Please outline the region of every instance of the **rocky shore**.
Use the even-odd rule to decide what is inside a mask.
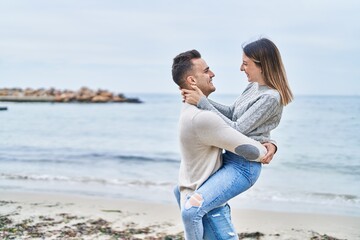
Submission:
[[[66,90],[61,90],[53,88],[47,89],[34,89],[28,88],[24,89],[16,88],[4,88],[0,89],[0,101],[7,102],[60,102],[67,103],[71,102],[92,103],[107,103],[111,102],[116,103],[142,103],[142,101],[137,98],[127,98],[122,93],[118,94],[111,92],[107,90],[93,90],[86,87],[81,87],[78,91]]]

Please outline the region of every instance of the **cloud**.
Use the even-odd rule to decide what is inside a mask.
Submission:
[[[321,92],[345,94],[347,89],[337,81],[347,70],[350,81],[360,78],[355,56],[359,54],[360,22],[357,17],[360,4],[356,1],[331,2],[320,0],[315,2],[308,0],[294,2],[282,0],[268,2],[260,1],[191,1],[171,2],[163,0],[147,1],[100,1],[90,0],[34,1],[16,0],[0,2],[0,86],[23,85],[50,85],[61,87],[91,84],[95,86],[116,87],[135,92],[147,91],[170,92],[175,91],[170,74],[171,60],[179,52],[195,48],[201,51],[208,63],[217,73],[215,80],[221,92],[234,92],[234,86],[243,87],[246,83],[244,76],[239,71],[243,43],[257,38],[262,35],[271,38],[278,46],[283,56],[286,68],[295,88],[295,92],[304,93]],[[359,91],[360,85],[354,82],[354,92]],[[331,83],[324,87],[324,78]]]

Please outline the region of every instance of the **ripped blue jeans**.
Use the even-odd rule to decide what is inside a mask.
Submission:
[[[203,236],[203,240],[238,240],[237,234],[235,229],[231,221],[231,214],[230,207],[227,203],[225,206],[218,207],[212,210],[203,217],[202,222],[204,231]],[[175,186],[174,193],[179,206],[180,208],[180,195],[179,186]]]
[[[202,240],[204,235],[203,217],[212,210],[226,203],[232,198],[245,191],[251,187],[257,180],[260,174],[262,165],[258,162],[252,162],[230,152],[223,153],[223,166],[203,183],[192,195],[188,196],[186,202],[181,205],[181,211],[183,223],[184,223],[186,240]],[[233,238],[225,238],[228,239],[235,239]]]

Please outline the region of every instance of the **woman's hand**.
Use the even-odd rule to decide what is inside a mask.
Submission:
[[[193,105],[197,106],[197,105],[200,100],[202,96],[206,96],[203,93],[197,86],[193,85],[192,84],[192,88],[195,90],[181,89],[181,93],[183,97],[183,100],[188,103]]]
[[[262,163],[265,164],[269,164],[273,157],[277,149],[275,145],[271,143],[263,143],[262,145],[267,149],[267,153],[261,160]]]

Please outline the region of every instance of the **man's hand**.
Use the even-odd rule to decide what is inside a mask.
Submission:
[[[277,149],[275,145],[271,143],[263,143],[262,145],[267,149],[267,153],[261,160],[262,163],[265,164],[269,164],[273,157]]]
[[[181,89],[181,93],[183,97],[183,100],[188,103],[193,105],[197,106],[197,105],[200,100],[202,96],[204,96],[203,92],[196,86],[194,85],[192,85],[192,88],[195,90]]]

